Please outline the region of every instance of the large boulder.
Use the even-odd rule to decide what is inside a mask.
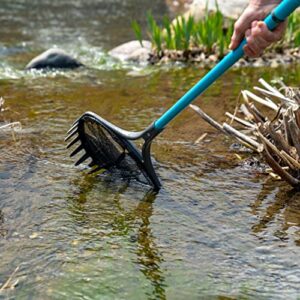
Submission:
[[[245,8],[249,2],[249,0],[237,0],[233,1],[223,0],[219,0],[217,1],[220,11],[227,17],[234,18],[236,19],[242,12]],[[188,10],[187,15],[192,15],[197,20],[202,19],[205,14],[206,5],[207,3],[210,10],[214,10],[216,9],[215,0],[194,0],[190,6]]]
[[[194,0],[165,0],[166,3],[169,9],[174,13],[179,14],[184,12],[188,9],[190,5],[193,1]]]
[[[141,45],[138,41],[134,40],[121,45],[109,51],[109,55],[122,61],[136,62],[141,63],[147,63],[150,55],[152,46],[151,42],[147,41],[142,41],[143,47]]]
[[[57,68],[72,69],[77,68],[83,66],[83,64],[76,59],[71,56],[61,49],[55,48],[46,51],[36,57],[29,62],[25,68],[25,69],[29,70],[30,69],[53,69]]]

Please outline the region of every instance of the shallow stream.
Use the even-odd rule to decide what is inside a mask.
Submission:
[[[118,62],[108,57],[107,50],[134,37],[130,28],[131,18],[143,21],[146,10],[151,9],[158,18],[170,13],[163,1],[119,0],[56,1],[1,0],[0,11],[0,97],[4,97],[7,110],[0,117],[8,121],[20,121],[23,129],[13,134],[9,131],[0,135],[0,288],[11,276],[10,287],[0,292],[0,299],[232,299],[300,299],[300,193],[292,190],[287,184],[275,181],[257,172],[238,160],[229,147],[235,141],[224,137],[211,128],[188,109],[170,125],[154,144],[153,151],[163,188],[157,196],[148,192],[149,188],[138,183],[87,175],[83,167],[75,167],[65,147],[64,137],[72,122],[86,110],[93,111],[127,129],[142,129],[162,113],[207,71],[194,66],[142,67]],[[240,90],[253,87],[260,77],[270,80],[280,78],[290,85],[300,86],[300,65],[291,65],[273,69],[233,69],[195,102],[219,121],[225,121],[224,112],[234,110]],[[63,48],[83,61],[89,68],[69,72],[61,71],[45,73],[21,71],[28,61],[37,54],[54,45]],[[204,133],[209,134],[198,146],[193,143]],[[247,158],[247,154],[241,153],[242,158]]]

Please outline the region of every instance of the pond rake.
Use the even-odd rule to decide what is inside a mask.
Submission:
[[[226,56],[193,87],[167,111],[163,115],[144,130],[139,132],[132,132],[124,130],[118,127],[92,112],[87,112],[74,122],[65,140],[74,139],[67,145],[67,149],[79,142],[79,146],[69,155],[72,157],[83,150],[83,156],[74,164],[77,166],[90,158],[91,160],[89,167],[93,168],[90,173],[92,173],[102,170],[111,170],[115,169],[120,170],[122,175],[142,173],[154,190],[160,190],[161,184],[155,171],[153,165],[150,152],[153,139],[164,130],[168,123],[172,120],[222,75],[238,61],[244,54],[243,48],[247,43],[245,38],[240,44],[238,48],[232,51]],[[278,24],[282,22],[295,10],[300,6],[300,0],[283,0],[275,9],[264,21],[269,30],[274,30]],[[143,139],[144,141],[142,148],[139,150],[133,141]]]

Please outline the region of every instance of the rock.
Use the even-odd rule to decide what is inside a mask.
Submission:
[[[69,55],[64,51],[60,49],[56,48],[54,49],[50,49],[44,52],[33,59],[29,62],[25,68],[25,69],[29,70],[30,69],[53,69],[57,68],[72,69],[77,68],[81,66],[83,66],[83,64],[74,58]]]
[[[143,63],[147,63],[149,59],[151,52],[152,45],[151,42],[147,41],[143,41],[143,48],[140,44],[139,41],[134,40],[136,41],[131,41],[121,45],[109,51],[109,55],[122,61],[127,61]]]
[[[218,0],[218,2],[219,8],[223,14],[227,17],[234,18],[236,19],[242,12],[248,4],[250,0],[237,0],[233,1],[223,0]],[[191,15],[197,20],[202,19],[205,15],[206,1],[208,4],[208,6],[210,10],[215,10],[216,8],[215,4],[215,0],[194,0],[192,4],[190,6],[185,16]]]
[[[189,7],[193,0],[167,0],[165,1],[169,9],[174,13],[179,14],[186,11]]]

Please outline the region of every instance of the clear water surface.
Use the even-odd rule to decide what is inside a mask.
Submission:
[[[93,111],[128,129],[141,129],[148,125],[176,100],[207,71],[195,66],[143,67],[123,64],[110,58],[105,52],[111,48],[134,37],[130,28],[131,19],[144,20],[145,12],[151,8],[157,18],[170,13],[165,3],[157,0],[85,0],[70,1],[64,0],[1,0],[0,9],[0,94],[5,100],[7,110],[0,117],[1,121],[20,121],[23,129],[13,134],[9,131],[0,135],[0,288],[11,276],[10,287],[0,292],[0,299],[258,299],[300,299],[300,260],[299,256],[300,236],[300,194],[283,183],[273,181],[241,163],[229,149],[233,141],[217,133],[188,109],[170,125],[154,144],[153,154],[157,162],[157,170],[163,182],[163,188],[158,195],[150,194],[147,187],[134,182],[87,176],[82,167],[74,167],[65,147],[64,136],[74,119],[87,110]],[[261,76],[268,80],[280,77],[289,85],[299,85],[299,64],[272,69],[254,69],[232,70],[195,102],[219,121],[224,121],[224,112],[233,111],[240,90],[252,87]],[[31,58],[42,51],[55,45],[62,48],[84,61],[90,68],[70,72],[26,73],[21,70]],[[194,141],[204,133],[208,133],[207,139],[195,146]]]

